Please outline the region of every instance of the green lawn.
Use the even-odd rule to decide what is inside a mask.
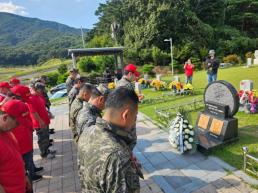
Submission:
[[[53,70],[58,68],[62,63],[69,64],[71,64],[71,60],[70,59],[66,60],[56,59],[51,59],[44,63],[39,65],[31,66],[27,66],[9,67],[0,67],[0,81],[9,81],[9,79],[13,76],[14,76],[18,77],[35,73],[44,73],[45,71],[53,69]]]
[[[217,156],[239,169],[241,169],[243,160],[242,154],[242,150],[241,150],[243,146],[248,146],[250,153],[257,157],[258,157],[258,114],[252,115],[239,112],[236,116],[239,122],[239,141],[225,146],[222,148],[217,149],[212,152],[212,154]],[[140,107],[140,111],[144,113],[156,121],[161,122],[158,118],[155,113],[155,108],[169,107],[178,104],[183,104],[193,100],[193,98],[202,98],[204,89],[207,84],[206,75],[205,71],[194,72],[193,85],[196,91],[197,89],[197,94],[193,96],[180,96],[182,97],[169,96],[166,102],[162,102],[162,100],[158,100],[157,103],[151,104],[142,104]],[[219,69],[218,78],[220,80],[225,80],[233,84],[238,91],[239,89],[240,80],[249,79],[254,81],[254,88],[258,90],[258,66],[256,66],[251,68],[235,67],[223,69]],[[144,89],[143,93],[146,99],[161,97],[165,91],[154,91],[150,89]],[[194,126],[199,111],[195,111],[190,113],[192,119],[192,123]],[[166,76],[161,79],[167,82],[171,81],[171,76]],[[184,81],[184,75],[180,74],[181,81]],[[167,130],[165,125],[162,129]]]

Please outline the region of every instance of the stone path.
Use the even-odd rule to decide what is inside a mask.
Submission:
[[[149,121],[144,115],[140,114],[138,118],[137,128],[138,138],[138,143],[134,151],[135,154],[143,166],[144,180],[141,180],[141,193],[159,193],[163,192],[170,193],[192,192],[199,193],[214,193],[218,192],[227,193],[227,192],[234,193],[254,193],[258,191],[252,189],[239,178],[234,175],[227,172],[235,169],[215,157],[204,157],[201,153],[196,153],[192,155],[180,155],[172,149],[167,139],[167,134],[159,129]],[[37,166],[43,166],[45,169],[43,173],[44,179],[34,184],[34,192],[39,193],[81,192],[77,171],[77,164],[76,149],[72,140],[72,135],[68,125],[67,105],[56,107],[52,110],[56,117],[51,124],[51,128],[55,128],[56,133],[50,137],[54,139],[54,147],[58,152],[56,158],[52,160],[40,160],[39,151],[36,143],[37,137],[34,135],[34,159]]]

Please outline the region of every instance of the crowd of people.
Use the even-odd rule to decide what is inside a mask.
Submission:
[[[133,148],[135,147],[137,139],[136,130],[136,121],[138,110],[138,103],[143,97],[136,94],[133,82],[139,74],[135,65],[129,64],[124,69],[124,76],[117,82],[116,89],[111,91],[104,84],[94,85],[84,82],[85,78],[81,77],[76,69],[71,69],[70,74],[66,82],[68,92],[69,104],[69,123],[73,133],[74,138],[78,151],[78,170],[82,188],[82,192],[140,192],[139,176],[143,178],[140,165],[133,154]]]
[[[38,138],[38,145],[42,159],[54,159],[56,151],[50,149],[53,142],[50,138],[50,134],[54,134],[54,129],[49,129],[50,119],[54,117],[49,111],[51,103],[49,101],[47,93],[45,89],[46,77],[43,76],[37,79],[36,79],[28,86],[22,85],[19,79],[13,78],[8,82],[0,82],[0,161],[0,193],[14,193],[33,192],[32,183],[42,180],[42,176],[38,174],[43,171],[44,167],[36,167],[33,160],[33,132],[35,132]]]
[[[132,64],[128,64],[124,69],[124,74],[116,85],[116,89],[110,91],[105,84],[94,85],[87,83],[85,77],[81,77],[77,69],[71,69],[66,84],[68,94],[69,108],[69,123],[78,152],[78,163],[79,175],[83,192],[139,192],[140,188],[139,177],[143,177],[141,170],[141,166],[134,155],[133,150],[137,142],[136,127],[136,123],[139,101],[143,99],[143,96],[135,92],[135,88],[133,83],[139,75],[136,66]],[[49,128],[50,120],[53,116],[49,109],[51,105],[45,88],[46,81],[46,77],[43,76],[33,81],[29,86],[21,84],[19,79],[13,78],[8,82],[0,82],[0,193],[16,193],[33,192],[32,183],[42,180],[42,176],[38,174],[45,168],[35,166],[33,159],[33,132],[35,132],[38,138],[38,145],[42,159],[51,159],[55,158],[56,150],[51,149],[53,141],[50,136],[55,130]],[[206,66],[209,83],[216,80],[219,63],[215,56],[214,50],[211,50],[206,61]],[[189,58],[184,67],[186,76],[186,81],[192,84],[192,79],[194,66]]]

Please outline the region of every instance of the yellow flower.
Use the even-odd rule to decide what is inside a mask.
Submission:
[[[151,86],[155,88],[157,90],[163,89],[167,87],[166,86],[165,82],[157,80],[158,79],[156,79],[152,81],[150,85]]]
[[[188,83],[184,85],[184,90],[193,90],[193,86],[189,83]]]
[[[114,82],[112,82],[108,84],[108,89],[115,89],[116,86]]]
[[[180,90],[182,85],[181,84],[181,83],[177,81],[173,81],[169,84],[168,88],[171,89],[176,88],[176,90]]]
[[[143,78],[142,78],[138,80],[138,83],[141,84],[146,84],[146,80]]]

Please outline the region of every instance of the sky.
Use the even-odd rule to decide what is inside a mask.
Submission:
[[[0,12],[6,12],[15,14],[27,17],[38,18],[44,20],[53,21],[57,22],[73,27],[79,28],[82,26],[83,28],[92,29],[94,24],[98,21],[97,17],[94,13],[98,7],[99,3],[105,3],[105,0],[0,0]]]

